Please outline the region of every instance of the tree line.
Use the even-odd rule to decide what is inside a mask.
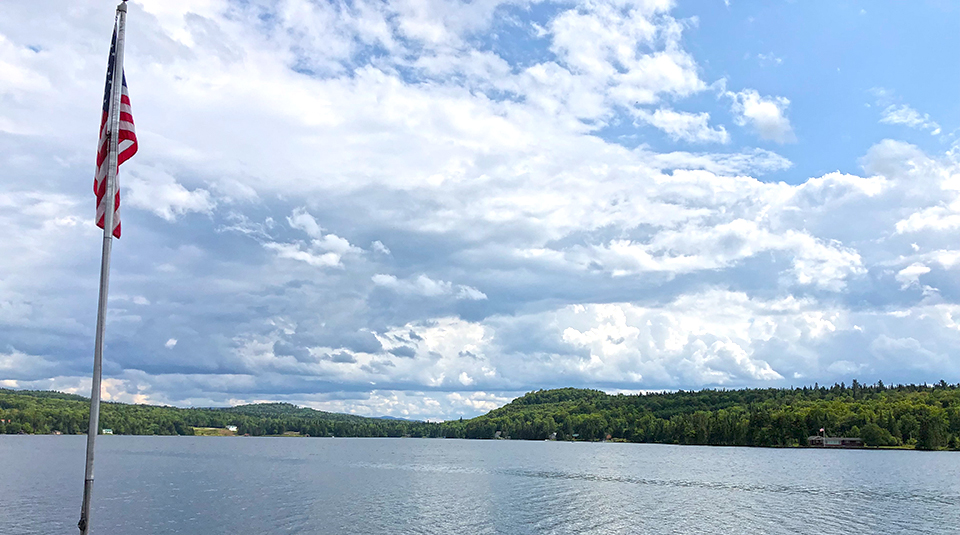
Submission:
[[[237,433],[254,436],[280,435],[290,432],[313,436],[367,437],[399,437],[403,436],[434,437],[443,436],[440,424],[363,417],[319,411],[286,403],[255,404],[226,408],[183,408],[103,402],[101,406],[99,430],[109,429],[116,435],[194,435],[193,428],[223,428],[229,425],[238,426]],[[89,399],[79,396],[54,392],[0,389],[0,433],[13,434],[47,434],[57,432],[65,434],[86,434],[89,423]]]
[[[950,385],[942,381],[934,385],[863,385],[854,380],[851,386],[843,384],[785,389],[762,389],[682,391],[641,395],[609,395],[597,390],[563,389],[533,392],[485,415],[465,422],[462,437],[485,438],[499,434],[513,438],[543,440],[556,433],[556,439],[602,440],[607,438],[635,442],[708,445],[753,446],[800,446],[822,429],[832,436],[860,437],[869,446],[904,446],[927,450],[960,449],[960,384]]]
[[[855,380],[850,384],[780,389],[700,390],[613,396],[597,390],[566,388],[531,392],[490,413],[470,419],[437,423],[371,418],[324,412],[283,403],[247,405],[229,408],[190,408],[104,403],[101,409],[101,428],[111,428],[115,434],[146,435],[192,435],[194,427],[238,426],[238,433],[255,436],[278,435],[290,432],[311,436],[384,437],[508,438],[534,440],[615,440],[652,443],[783,447],[803,445],[823,427],[829,435],[861,437],[868,446],[909,447],[928,450],[947,449],[960,450],[960,386],[942,382],[932,385],[863,385]],[[89,403],[84,397],[58,393],[0,389],[0,433],[86,433]]]

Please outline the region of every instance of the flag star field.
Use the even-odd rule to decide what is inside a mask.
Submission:
[[[124,238],[114,244],[103,373],[105,400],[197,407],[281,400],[330,411],[437,420],[477,416],[533,389],[573,386],[620,392],[850,383],[960,381],[960,35],[956,30],[960,3],[930,0],[912,2],[699,0],[475,1],[142,0],[129,2],[124,59],[127,92],[136,114],[137,155],[120,169]],[[95,173],[104,79],[115,7],[112,2],[7,0],[0,10],[0,388],[53,389],[89,395],[96,317],[101,236],[90,186]]]

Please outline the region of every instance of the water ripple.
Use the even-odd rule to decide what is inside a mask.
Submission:
[[[925,493],[913,491],[880,490],[867,488],[830,489],[821,487],[795,486],[772,484],[731,483],[697,480],[659,479],[589,473],[537,470],[511,469],[490,469],[479,467],[472,467],[420,464],[405,464],[366,462],[356,462],[349,466],[362,468],[467,474],[501,475],[545,479],[569,480],[687,488],[700,488],[704,489],[803,495],[843,500],[854,499],[870,501],[875,500],[914,501],[941,505],[960,506],[960,495],[954,494]]]

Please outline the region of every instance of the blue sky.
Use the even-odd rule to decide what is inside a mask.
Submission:
[[[916,103],[924,112],[943,121],[944,132],[955,133],[960,104],[951,96],[960,85],[960,74],[949,67],[951,51],[960,47],[960,38],[949,28],[959,14],[960,6],[949,2],[838,2],[811,7],[799,2],[740,2],[725,6],[718,3],[690,7],[709,8],[710,12],[687,11],[682,4],[678,5],[677,16],[697,16],[701,22],[697,31],[691,32],[689,50],[699,58],[707,79],[726,77],[765,93],[790,95],[792,121],[799,133],[797,143],[780,151],[797,164],[778,178],[793,184],[829,171],[860,172],[857,161],[879,138],[896,137],[930,150],[942,151],[957,138],[931,139],[926,131],[905,132],[899,125],[877,125],[878,106],[875,89],[889,89],[892,104]]]
[[[121,171],[124,236],[115,246],[105,359],[105,397],[115,400],[200,406],[281,400],[333,411],[438,419],[477,415],[532,389],[571,386],[620,391],[797,385],[851,380],[897,382],[960,381],[960,248],[960,184],[956,4],[951,2],[788,2],[616,0],[578,2],[444,1],[152,1],[130,2],[126,70],[141,150]],[[100,252],[90,185],[113,8],[100,2],[53,2],[0,4],[0,236],[0,386],[88,392]]]

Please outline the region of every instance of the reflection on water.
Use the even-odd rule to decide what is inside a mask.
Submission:
[[[94,533],[262,534],[271,533],[559,534],[574,533],[955,533],[960,521],[960,454],[946,452],[785,450],[621,444],[395,439],[319,439],[114,436],[99,441],[93,520]],[[84,437],[0,436],[0,534],[71,533],[78,516],[83,467]]]

